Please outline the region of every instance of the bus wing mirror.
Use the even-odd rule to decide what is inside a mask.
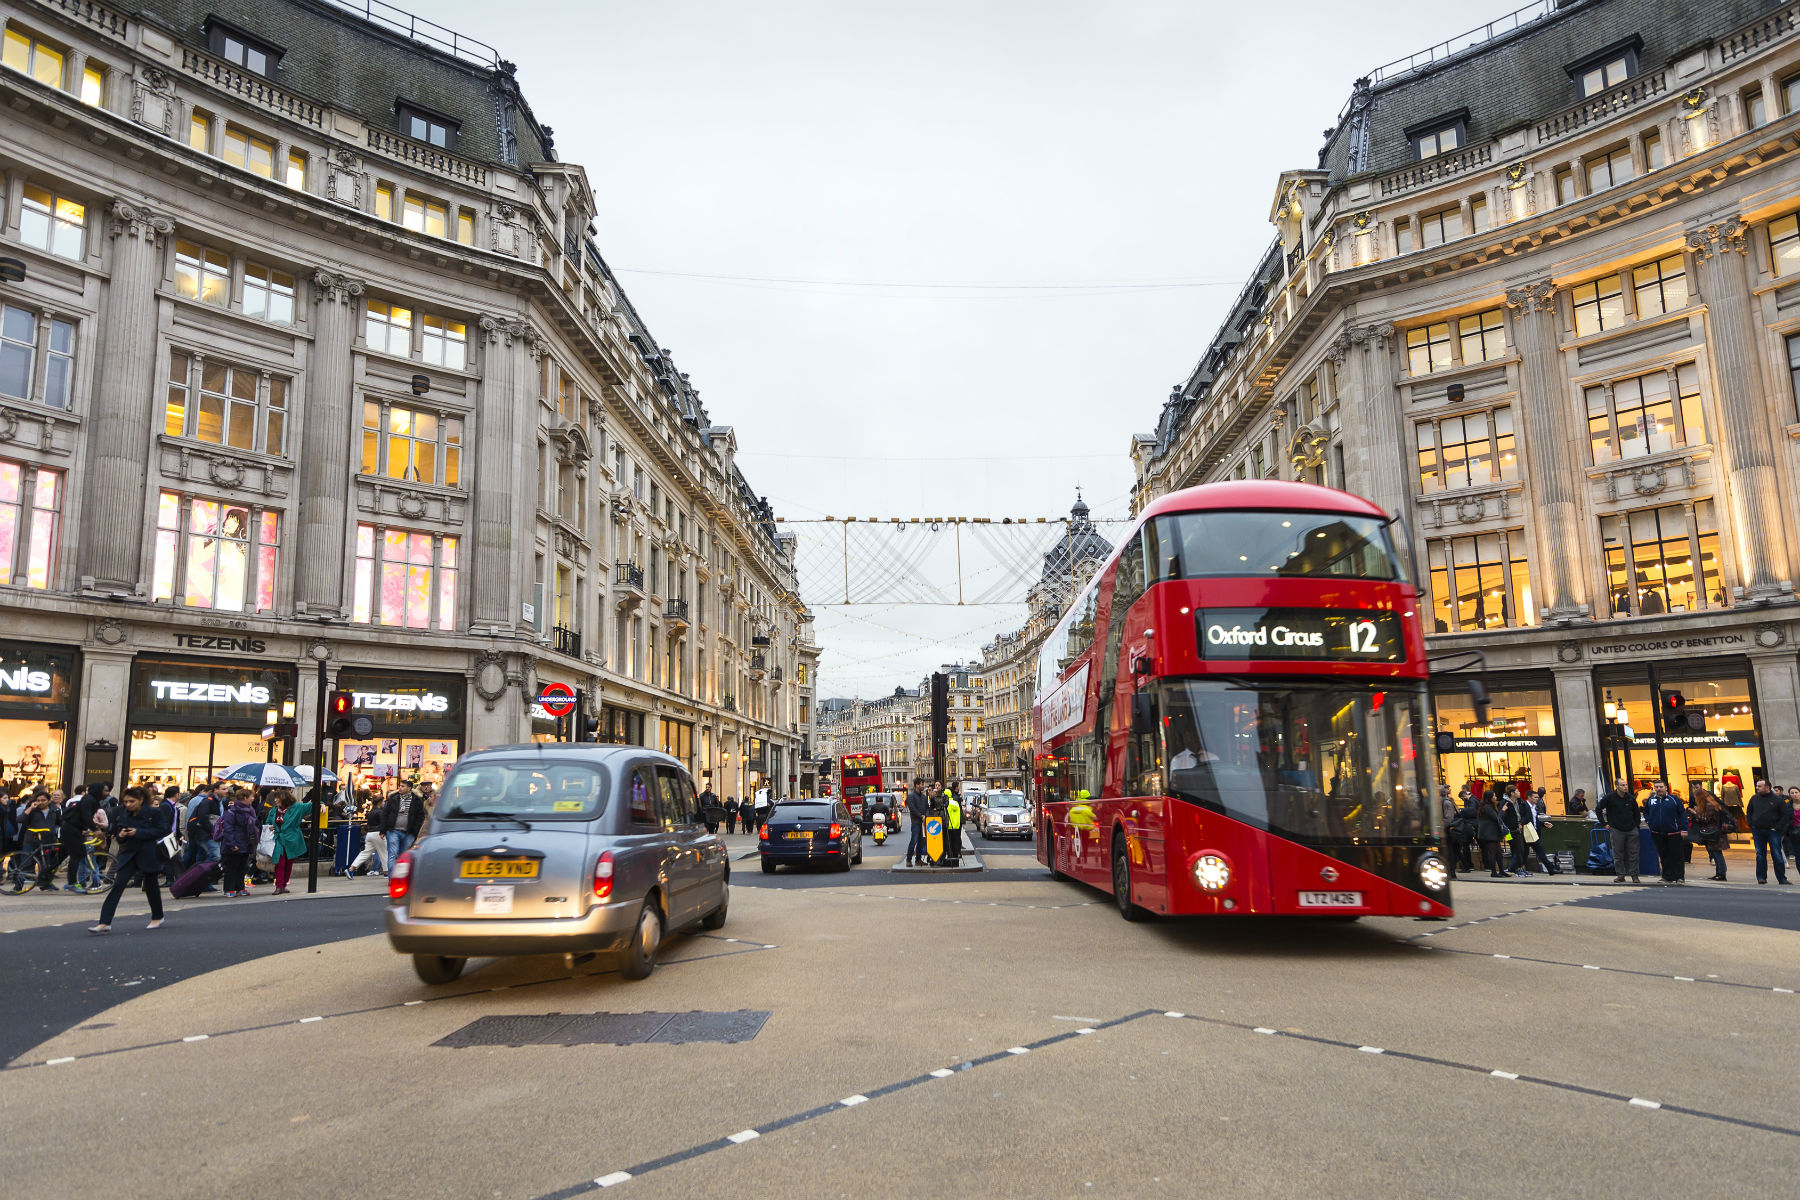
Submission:
[[[1470,696],[1474,710],[1477,725],[1486,726],[1490,721],[1490,711],[1491,701],[1485,687],[1479,679],[1471,678],[1468,682]]]
[[[1455,736],[1447,731],[1440,731],[1435,736],[1435,749],[1440,754],[1450,754],[1455,748]]]
[[[1132,732],[1141,736],[1155,732],[1155,708],[1153,696],[1145,693],[1137,693],[1132,696],[1131,720]]]

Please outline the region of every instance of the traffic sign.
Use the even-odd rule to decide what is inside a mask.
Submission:
[[[552,716],[561,717],[573,711],[576,705],[575,691],[567,684],[553,682],[543,685],[538,701],[542,708]]]

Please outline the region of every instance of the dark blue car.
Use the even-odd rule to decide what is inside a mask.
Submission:
[[[762,828],[759,841],[762,869],[766,873],[773,873],[779,864],[825,863],[842,872],[862,861],[861,829],[841,800],[785,800],[775,805],[767,822]]]

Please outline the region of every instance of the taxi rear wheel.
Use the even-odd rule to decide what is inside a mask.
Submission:
[[[663,918],[655,896],[646,898],[631,940],[620,958],[620,974],[627,980],[640,980],[649,976],[656,967],[655,956],[663,935]]]
[[[451,983],[460,977],[466,965],[466,958],[431,955],[413,955],[412,960],[415,972],[424,983],[435,986]]]

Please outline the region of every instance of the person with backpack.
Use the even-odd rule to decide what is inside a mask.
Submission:
[[[247,894],[245,875],[260,838],[260,828],[248,792],[239,789],[232,795],[229,803],[215,822],[211,832],[213,841],[220,847],[223,875],[221,884],[225,898],[240,898]]]
[[[189,868],[200,863],[220,861],[220,846],[210,834],[223,812],[223,805],[215,793],[214,784],[204,782],[189,796],[185,821],[187,846],[182,865]]]
[[[1489,869],[1489,878],[1505,878],[1502,844],[1506,831],[1505,823],[1493,789],[1489,789],[1484,792],[1476,812],[1476,835],[1480,845],[1483,863]]]
[[[1778,886],[1789,885],[1782,841],[1793,827],[1795,814],[1789,799],[1774,792],[1767,779],[1759,779],[1746,810],[1746,816],[1755,847],[1757,883],[1767,884],[1768,860],[1772,857]]]

